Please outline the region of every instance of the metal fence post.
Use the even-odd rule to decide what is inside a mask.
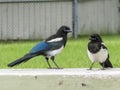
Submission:
[[[72,25],[73,29],[73,36],[76,40],[77,39],[78,33],[78,0],[73,0],[73,4],[72,2],[73,6],[72,14],[73,16],[73,27]]]

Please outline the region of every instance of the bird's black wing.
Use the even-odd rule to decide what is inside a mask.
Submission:
[[[49,51],[58,49],[63,46],[63,42],[61,41],[57,41],[59,42],[46,42],[52,47],[48,49],[51,50]]]
[[[57,35],[55,34],[51,36],[46,39],[45,41],[49,41],[55,38],[57,38]]]
[[[104,43],[101,43],[101,47],[104,49],[108,49],[107,48]]]
[[[108,68],[113,68],[113,66],[109,59],[109,53],[108,56],[105,62],[99,64],[103,67],[106,68],[110,67]]]

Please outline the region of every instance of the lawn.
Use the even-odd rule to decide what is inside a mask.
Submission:
[[[68,42],[65,48],[62,53],[57,56],[56,56],[55,60],[58,65],[63,68],[87,68],[89,67],[91,63],[87,55],[87,44],[89,40],[87,39],[90,37],[86,36],[80,36],[77,40],[69,38]],[[9,63],[12,61],[13,61],[27,53],[35,44],[39,42],[40,41],[1,41],[0,44],[0,52],[1,50],[0,57],[0,68],[8,68],[7,65]],[[115,68],[120,67],[120,58],[119,60],[120,54],[120,35],[106,35],[102,36],[104,42],[108,48],[110,55],[110,60]],[[32,59],[25,63],[23,63],[19,65],[14,67],[15,68],[46,68],[48,67],[46,62],[43,56],[39,56]],[[96,63],[94,66],[95,68],[99,68],[100,66],[100,65]],[[55,66],[50,62],[53,67]]]

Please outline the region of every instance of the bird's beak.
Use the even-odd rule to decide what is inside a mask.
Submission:
[[[72,32],[72,30],[63,30],[68,33]]]
[[[91,40],[91,37],[89,37],[89,40]]]
[[[89,40],[97,40],[94,38],[90,37]]]

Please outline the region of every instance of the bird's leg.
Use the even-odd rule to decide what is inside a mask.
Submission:
[[[54,56],[52,56],[51,59],[53,63],[54,63],[57,68],[57,69],[61,69],[60,68],[56,63],[54,60]]]
[[[94,65],[94,62],[93,62],[88,70],[92,70],[92,66]]]
[[[52,70],[52,68],[48,60],[50,59],[46,57],[46,60],[50,70],[51,68]]]
[[[102,63],[102,67],[101,70],[105,70],[104,65],[104,63]]]

